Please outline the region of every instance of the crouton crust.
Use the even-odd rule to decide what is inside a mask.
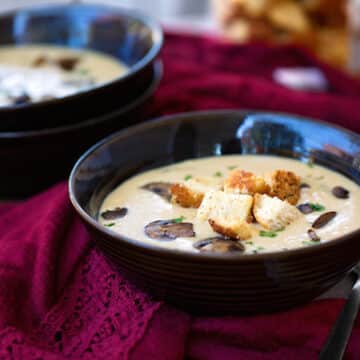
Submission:
[[[236,226],[223,226],[223,225],[216,222],[217,221],[210,218],[209,217],[208,221],[213,230],[218,233],[228,237],[240,240],[244,240],[248,239],[253,236],[252,235],[251,225],[249,225],[246,221],[236,224]]]
[[[172,200],[174,202],[185,208],[198,208],[203,200],[204,194],[202,193],[197,192],[193,191],[184,185],[182,184],[176,183],[171,186]]]
[[[262,194],[264,193],[268,193],[270,189],[269,185],[266,183],[265,179],[252,173],[242,170],[238,169],[231,172],[228,177],[225,181],[224,188],[225,192],[232,193],[250,194],[251,195],[258,193]]]
[[[287,202],[276,197],[271,197],[265,194],[256,194],[254,197],[253,213],[256,220],[260,225],[267,229],[273,230],[277,230],[282,228],[288,225],[299,217],[300,213],[296,207],[292,205]]]
[[[296,205],[300,197],[300,179],[297,175],[290,171],[280,170],[276,170],[269,174],[268,175],[270,190],[269,195],[273,197],[277,197],[282,200],[285,200],[292,205]]]

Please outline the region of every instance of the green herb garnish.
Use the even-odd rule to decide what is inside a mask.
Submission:
[[[311,159],[309,159],[307,163],[307,166],[311,168],[315,167],[314,166],[314,161]]]
[[[285,227],[283,227],[281,228],[275,231],[277,232],[281,232],[285,230]]]
[[[178,217],[180,218],[175,218],[173,221],[176,223],[180,223],[184,221],[185,219],[185,217],[183,216]]]
[[[272,238],[277,236],[277,233],[273,231],[267,231],[261,230],[259,233],[260,236],[263,237],[270,237]]]
[[[216,177],[222,177],[222,173],[219,171],[218,171],[213,175]]]
[[[265,248],[261,246],[259,246],[258,248],[257,246],[257,251],[261,251],[266,249]]]
[[[109,227],[111,227],[115,225],[115,222],[111,222],[113,223],[104,224],[104,226]]]
[[[252,241],[248,241],[244,243],[248,245],[253,245],[253,242]]]
[[[318,242],[320,241],[315,241],[311,240],[309,241],[303,241],[302,243],[305,245],[312,246],[320,243]]]
[[[324,211],[325,209],[325,207],[324,206],[320,204],[308,203],[308,204],[312,209],[314,211]]]
[[[192,175],[186,175],[184,178],[185,181],[187,181],[191,179],[192,177]]]
[[[232,166],[230,166],[226,167],[230,170],[232,170],[238,167],[234,165]]]
[[[81,75],[86,75],[90,72],[89,71],[88,69],[81,68],[83,69],[78,69],[77,72]]]

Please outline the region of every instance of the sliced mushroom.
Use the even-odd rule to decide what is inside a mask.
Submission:
[[[12,101],[14,105],[20,105],[29,103],[31,101],[31,97],[28,94],[24,93],[23,94],[16,97],[12,98]]]
[[[186,222],[178,222],[175,218],[170,220],[159,220],[152,222],[145,226],[145,234],[150,238],[159,240],[168,241],[174,240],[179,237],[194,237],[195,233],[193,229],[193,224]]]
[[[345,199],[349,198],[349,191],[346,189],[340,186],[335,186],[332,190],[332,194],[336,197],[341,199]]]
[[[37,67],[45,65],[47,62],[48,64],[48,59],[45,55],[41,55],[39,56],[33,61],[32,66]]]
[[[170,190],[172,185],[171,183],[163,182],[153,182],[142,186],[141,188],[152,192],[160,196],[166,200],[166,201],[170,201],[171,199],[171,190]]]
[[[209,238],[200,240],[194,243],[193,247],[201,252],[213,252],[220,253],[239,252],[243,252],[245,249],[243,245],[237,241],[230,238],[221,237],[219,236]]]
[[[307,232],[309,237],[311,240],[316,242],[320,241],[320,237],[317,234],[314,229],[309,229]]]
[[[297,206],[298,210],[304,214],[309,214],[313,212],[314,211],[310,204],[306,203],[302,203],[304,204],[301,204]]]
[[[72,71],[75,67],[77,63],[78,63],[80,59],[77,57],[64,57],[56,60],[56,64],[63,70],[68,71]]]
[[[316,219],[312,225],[313,228],[318,229],[323,227],[329,223],[337,214],[337,212],[333,211],[329,211],[331,212],[327,212],[321,215]]]
[[[127,215],[128,211],[128,209],[127,208],[123,208],[117,207],[111,210],[107,210],[101,213],[101,217],[106,220],[113,220],[121,218]]]

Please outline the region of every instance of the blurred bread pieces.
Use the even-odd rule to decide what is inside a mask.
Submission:
[[[243,12],[251,17],[258,18],[262,16],[264,16],[266,10],[269,6],[272,0],[251,0],[253,1],[245,0],[233,0],[233,4],[243,11]]]
[[[267,229],[275,231],[283,228],[288,225],[299,217],[300,213],[298,209],[294,206],[285,201],[283,201],[276,197],[272,197],[265,195],[255,194],[254,199],[253,213],[257,222]]]
[[[350,45],[347,22],[346,11],[347,0],[213,0],[215,10],[224,32],[227,37],[235,41],[244,42],[259,41],[274,44],[293,44],[303,46],[314,52],[323,60],[331,64],[346,68],[350,58]]]
[[[304,33],[309,32],[311,26],[303,8],[300,3],[292,2],[280,2],[273,5],[268,11],[267,15],[270,22],[276,27],[287,30],[291,32],[300,33]]]
[[[251,237],[253,233],[253,230],[249,222],[252,218],[251,213],[253,202],[253,197],[249,195],[234,194],[230,194],[220,191],[211,191],[206,193],[197,214],[198,219],[205,221],[207,220],[214,231],[223,235],[241,240],[247,239]]]
[[[221,180],[209,177],[195,177],[180,183],[175,183],[171,188],[172,197],[172,201],[178,204],[183,207],[190,208],[198,208],[200,205],[206,192],[213,190],[217,190],[221,189],[223,184]]]

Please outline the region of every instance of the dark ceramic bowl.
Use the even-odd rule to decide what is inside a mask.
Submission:
[[[341,280],[360,259],[360,230],[326,243],[294,250],[253,255],[193,253],[164,249],[121,236],[96,222],[100,206],[105,196],[124,179],[141,171],[190,158],[227,154],[271,154],[304,160],[311,158],[318,163],[340,172],[360,183],[360,174],[359,170],[360,136],[329,124],[291,115],[264,113],[248,111],[216,111],[183,114],[167,117],[127,129],[111,136],[94,146],[83,155],[72,170],[69,182],[70,197],[73,205],[93,236],[98,247],[124,271],[135,284],[170,303],[192,312],[213,314],[269,312],[287,308],[309,301],[327,290]]]
[[[158,61],[153,65],[152,82],[141,94],[126,106],[102,116],[95,117],[78,123],[55,128],[21,132],[0,132],[0,153],[1,175],[0,199],[7,199],[22,198],[33,194],[60,180],[67,178],[74,164],[81,154],[93,144],[111,133],[127,126],[132,125],[144,120],[153,94],[159,85],[162,75],[162,64]]]
[[[6,14],[0,15],[0,45],[9,45],[46,44],[70,47],[74,49],[89,49],[99,51],[118,58],[129,67],[129,71],[115,80],[72,95],[57,99],[8,107],[0,107],[0,131],[21,131],[55,127],[77,122],[105,114],[126,105],[141,95],[142,91],[151,85],[153,64],[157,57],[162,46],[163,36],[160,26],[155,21],[143,14],[120,8],[89,4],[69,4],[65,5],[33,7]]]

